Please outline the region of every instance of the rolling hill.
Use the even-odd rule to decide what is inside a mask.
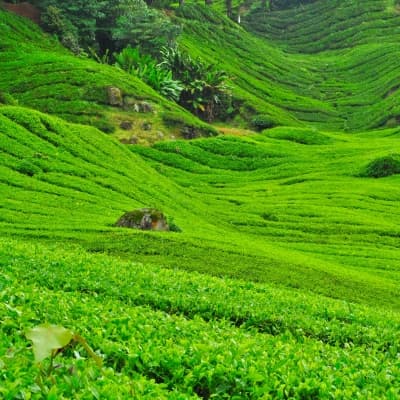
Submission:
[[[361,3],[316,1],[304,6],[262,14],[255,4],[248,8],[242,27],[222,17],[220,1],[210,8],[188,4],[172,15],[185,26],[180,44],[193,55],[219,64],[236,78],[231,82],[237,112],[226,131],[245,124],[256,114],[267,114],[281,126],[239,136],[224,135],[188,140],[171,140],[184,124],[192,124],[208,137],[217,131],[155,93],[143,83],[114,68],[71,55],[33,25],[0,9],[0,90],[3,95],[0,110],[0,397],[9,399],[397,399],[400,395],[399,347],[400,317],[399,283],[400,190],[400,129],[396,123],[398,73],[397,16],[393,1],[371,1]],[[44,324],[61,325],[80,336],[38,365],[26,333]],[[125,211],[151,206],[163,211],[177,231],[155,232],[115,227],[115,223]],[[145,114],[107,104],[105,87],[115,86],[137,102],[149,102],[155,111]],[[137,126],[148,120],[155,127],[143,139],[153,146],[120,144],[125,135],[118,123],[129,119]],[[163,130],[166,140],[155,143],[157,129]],[[383,23],[385,32],[375,34]]]

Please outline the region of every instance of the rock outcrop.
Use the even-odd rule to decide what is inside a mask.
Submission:
[[[125,213],[116,223],[115,226],[122,227],[145,230],[164,231],[169,231],[169,227],[166,219],[162,212],[156,209],[150,208],[142,208]]]

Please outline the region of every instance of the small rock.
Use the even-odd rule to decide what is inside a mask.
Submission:
[[[131,130],[133,126],[133,123],[130,121],[124,121],[120,123],[120,128],[124,130]]]
[[[150,113],[154,111],[153,107],[150,103],[146,102],[142,102],[138,104],[140,112],[145,113]]]
[[[144,122],[141,127],[142,129],[142,130],[146,131],[150,131],[152,128],[152,124],[149,122]]]
[[[184,126],[181,131],[182,136],[186,139],[193,139],[198,137],[199,136],[195,129],[195,128],[188,126]]]
[[[157,138],[159,139],[163,139],[165,135],[164,134],[163,132],[159,131],[157,133]]]
[[[125,144],[137,144],[138,142],[138,138],[136,136],[132,136],[129,138],[124,138],[120,139],[120,143]]]
[[[146,102],[138,102],[136,98],[129,96],[125,96],[123,99],[123,105],[126,110],[134,111],[140,113],[149,113],[154,112],[154,108],[153,107],[150,103]]]
[[[129,139],[129,144],[137,144],[139,139],[138,138],[137,136],[131,136]]]
[[[108,103],[113,106],[122,106],[123,104],[123,100],[121,90],[118,88],[113,86],[109,86],[108,88],[107,86]]]

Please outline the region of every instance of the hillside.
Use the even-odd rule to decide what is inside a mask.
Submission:
[[[278,128],[265,134],[244,139],[226,138],[159,144],[153,148],[137,147],[127,148],[114,142],[94,129],[69,125],[42,114],[20,108],[4,107],[0,109],[2,121],[2,185],[3,199],[1,229],[4,233],[38,237],[80,239],[87,243],[88,248],[113,252],[128,257],[134,253],[137,260],[216,274],[226,274],[306,288],[337,297],[397,308],[397,277],[396,242],[398,234],[397,175],[379,179],[361,176],[370,163],[392,153],[397,143],[398,131],[385,131],[352,137]],[[164,210],[184,232],[170,236],[132,232],[112,226],[123,212],[141,206],[151,206]],[[212,265],[203,265],[206,254]],[[305,277],[310,268],[313,272],[309,279]],[[335,281],[334,295],[330,284]],[[315,288],[315,279],[322,283]]]
[[[297,9],[266,12],[254,7],[243,15],[243,27],[208,8],[190,4],[176,11],[178,23],[185,29],[179,44],[191,54],[223,68],[233,78],[231,83],[234,99],[234,108],[229,123],[247,127],[255,114],[267,114],[276,125],[311,126],[325,130],[360,131],[366,129],[397,126],[400,114],[397,88],[400,84],[397,72],[400,49],[398,43],[400,14],[384,0],[367,1],[360,8],[347,1],[340,1],[340,7],[334,2],[317,1]],[[13,32],[2,36],[0,45],[8,50],[3,56],[0,90],[11,93],[21,104],[63,117],[73,122],[89,123],[122,139],[149,137],[151,142],[170,135],[180,137],[183,126],[194,126],[199,135],[214,134],[213,130],[171,102],[166,101],[141,81],[120,71],[87,59],[77,59],[42,34],[33,24],[0,10],[0,17],[4,32]],[[132,107],[112,107],[107,103],[107,86],[117,86],[130,103],[150,102],[156,114],[139,113],[132,111]],[[132,122],[134,127],[127,131],[120,128],[120,123]],[[143,132],[142,125],[150,121],[152,125],[152,132]],[[330,15],[330,24],[324,23],[323,15]],[[43,79],[50,81],[53,85],[44,85]],[[313,19],[317,13],[323,20]],[[31,70],[36,71],[32,82]],[[15,67],[20,72],[14,77]],[[257,33],[260,37],[255,37],[251,32]],[[217,2],[216,9],[221,9]]]
[[[255,7],[243,16],[243,28],[235,23],[229,23],[225,17],[218,17],[205,7],[189,5],[179,12],[188,19],[187,23],[183,20],[185,32],[182,42],[191,52],[223,66],[233,77],[234,94],[241,106],[240,115],[245,119],[255,113],[267,114],[280,125],[311,125],[324,130],[336,130],[357,131],[385,126],[397,126],[400,113],[399,106],[400,101],[398,87],[400,83],[398,73],[400,58],[399,36],[400,16],[392,1],[376,0],[359,3],[347,0],[325,2],[321,0],[303,6],[281,11],[264,11]],[[260,38],[255,37],[247,31],[259,33]]]
[[[300,7],[275,7],[266,14],[256,3],[234,3],[235,12],[242,6],[243,26],[224,18],[224,4],[218,0],[210,8],[189,3],[179,8],[172,4],[166,13],[184,27],[178,44],[192,56],[217,65],[230,74],[233,99],[230,119],[209,125],[154,91],[140,79],[114,67],[73,55],[32,23],[0,9],[0,398],[9,399],[352,399],[400,399],[399,339],[400,325],[399,247],[400,227],[400,128],[398,124],[398,15],[392,1],[313,1]],[[163,212],[173,230],[164,232],[116,227],[116,222],[126,211],[151,207]],[[118,88],[134,108],[108,104],[107,87]],[[254,132],[250,130],[254,116],[272,119],[278,126]],[[184,139],[187,130],[200,138]],[[131,129],[123,129],[120,122],[131,122]],[[235,135],[217,135],[218,130]]]
[[[280,128],[247,138],[221,138],[160,144],[153,148],[123,146],[95,129],[76,125],[20,107],[1,107],[1,234],[6,237],[1,243],[3,322],[2,350],[19,348],[25,341],[25,327],[44,322],[67,325],[85,337],[104,358],[103,373],[92,362],[75,360],[67,354],[60,359],[65,369],[75,365],[80,383],[71,387],[63,370],[55,374],[56,386],[45,381],[57,396],[83,396],[90,391],[123,399],[134,389],[138,398],[205,398],[222,392],[243,398],[260,398],[261,394],[273,396],[310,396],[312,392],[320,398],[380,398],[389,392],[396,399],[399,387],[395,371],[398,328],[397,242],[399,221],[398,177],[375,178],[361,177],[370,162],[392,152],[400,132],[394,130],[351,136],[298,129]],[[123,211],[142,206],[157,206],[174,218],[182,233],[151,233],[112,227]],[[33,385],[35,369],[28,353],[15,353],[7,362],[8,368],[3,378],[2,392],[12,397]],[[243,279],[240,281],[209,278],[192,271]],[[15,238],[47,242],[47,246],[18,243]],[[20,365],[26,365],[18,385],[11,385]],[[246,363],[231,374],[231,366],[245,354]],[[277,348],[285,349],[275,366],[270,361]],[[113,257],[88,255],[86,251],[107,252]],[[251,372],[270,369],[276,378]],[[227,350],[234,339],[236,352],[228,356]],[[332,392],[331,380],[342,380]],[[60,242],[69,249],[62,251],[53,242]],[[254,284],[250,280],[269,282],[269,286]],[[366,381],[357,379],[369,374],[375,374]],[[101,375],[106,374],[108,385],[103,385]],[[342,367],[325,369],[326,363]],[[86,382],[87,375],[94,376],[92,383]],[[134,376],[133,388],[126,380]],[[350,301],[375,307],[356,306]],[[113,331],[114,340],[104,339]],[[102,319],[92,318],[94,310]],[[143,350],[135,356],[137,345]],[[209,372],[205,381],[203,367]],[[287,387],[287,375],[293,380]],[[291,288],[281,289],[270,283]],[[316,293],[339,299],[331,300]],[[322,356],[315,362],[315,352]]]
[[[36,25],[25,19],[5,11],[0,8],[0,24],[1,28],[0,43],[1,54],[0,63],[0,91],[9,94],[21,105],[59,116],[69,121],[92,125],[107,133],[113,133],[117,138],[129,140],[136,137],[138,141],[152,142],[161,138],[177,137],[182,136],[182,127],[193,127],[199,135],[214,135],[216,131],[174,103],[166,100],[137,78],[113,67],[98,63],[85,57],[78,58],[62,47],[58,42],[42,32]],[[111,105],[106,91],[109,86],[119,88],[123,97],[124,105]],[[133,126],[128,129],[123,129],[119,126],[124,122]],[[143,128],[144,124],[151,124],[151,130]],[[143,103],[150,106],[145,108],[141,107]]]

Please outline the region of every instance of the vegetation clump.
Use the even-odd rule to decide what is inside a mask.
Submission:
[[[0,91],[0,104],[15,106],[18,105],[18,100],[15,99],[10,93],[6,92]]]
[[[19,162],[18,162],[16,166],[16,170],[22,174],[29,176],[33,176],[43,171],[37,166],[27,159],[24,159]]]
[[[400,174],[400,155],[391,155],[382,157],[375,160],[371,162],[366,166],[364,171],[362,172],[362,176],[367,177],[380,178],[389,176],[397,174]]]
[[[259,114],[254,117],[251,121],[251,125],[258,131],[262,131],[262,130],[274,127],[276,124],[269,115]]]
[[[160,62],[148,54],[143,54],[140,49],[128,46],[119,53],[114,53],[115,65],[129,73],[138,77],[166,98],[176,102],[200,118],[212,123],[215,119],[222,119],[227,117],[228,111],[231,107],[231,96],[228,84],[228,76],[224,71],[211,64],[206,64],[198,58],[194,59],[188,54],[181,51],[176,47],[164,47],[160,53]]]

